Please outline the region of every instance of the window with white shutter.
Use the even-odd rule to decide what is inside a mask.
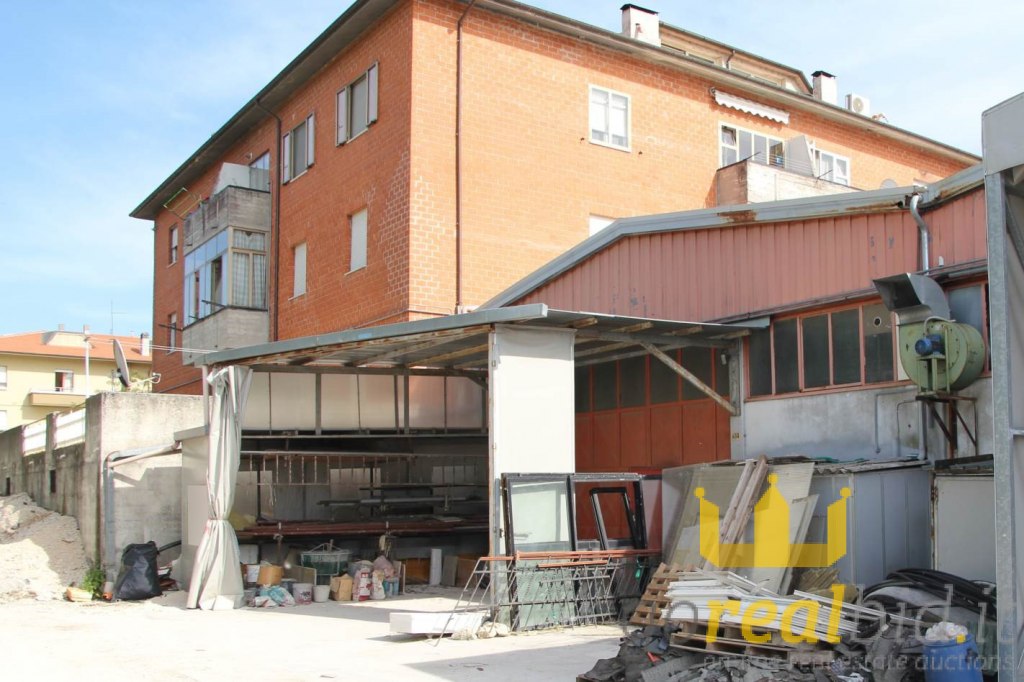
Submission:
[[[378,119],[378,65],[375,63],[355,80],[340,90],[337,95],[337,125],[336,144],[341,145],[362,133]]]
[[[315,136],[314,115],[310,114],[303,122],[284,135],[282,143],[283,169],[283,181],[287,182],[296,178],[304,173],[314,162]]]

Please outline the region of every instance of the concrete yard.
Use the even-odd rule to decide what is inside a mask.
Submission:
[[[210,612],[184,609],[185,593],[175,592],[145,602],[108,604],[100,602],[81,604],[53,601],[21,601],[0,605],[0,630],[3,646],[0,667],[4,679],[205,680],[364,680],[368,682],[427,680],[571,680],[590,669],[598,659],[615,656],[623,629],[611,626],[594,626],[474,641],[434,640],[389,634],[388,615],[394,611],[441,611],[450,609],[459,590],[425,587],[417,593],[378,602],[348,603],[330,602],[297,607]]]

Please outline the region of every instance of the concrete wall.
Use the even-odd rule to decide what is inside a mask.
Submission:
[[[223,308],[217,312],[185,328],[182,334],[182,343],[184,348],[211,350],[240,347],[265,343],[269,340],[269,314],[265,311],[230,308]],[[183,350],[180,354],[183,362],[190,364],[197,355]]]
[[[196,396],[176,396],[126,392],[97,394],[86,400],[84,440],[55,447],[54,416],[49,417],[45,450],[28,456],[23,454],[23,427],[0,432],[0,494],[6,493],[8,484],[11,493],[26,492],[42,507],[77,518],[89,559],[101,560],[108,570],[116,570],[121,549],[128,543],[153,540],[162,545],[181,537],[180,456],[165,456],[145,460],[115,468],[107,481],[107,508],[103,497],[104,481],[103,462],[114,453],[174,443],[174,432],[203,424],[202,399]]]
[[[152,394],[104,393],[88,400],[85,451],[81,481],[83,500],[96,500],[94,515],[83,505],[79,521],[88,555],[100,558],[108,569],[115,568],[124,544],[153,539],[159,543],[180,538],[180,461],[166,461],[158,457],[113,470],[112,500],[103,501],[98,491],[103,482],[103,462],[114,453],[140,448],[173,444],[175,432],[203,424],[202,398],[195,397]],[[151,535],[142,537],[130,534],[143,532]],[[112,502],[111,509],[104,507]]]
[[[847,186],[790,171],[780,168],[750,161],[729,165],[718,170],[715,176],[715,186],[717,205],[721,206],[791,199],[853,192],[858,190]]]
[[[740,459],[765,454],[772,456],[795,454],[850,460],[859,458],[887,459],[917,455],[921,451],[919,403],[901,405],[897,422],[897,404],[913,400],[918,388],[912,384],[871,390],[856,390],[760,400],[745,402],[741,416],[732,419],[733,443],[733,458]],[[977,453],[959,426],[960,456],[992,453],[992,415],[991,378],[985,377],[960,393],[964,396],[974,398],[977,402],[961,404],[961,412],[973,429],[972,405],[978,409],[979,445]],[[928,419],[928,446],[930,458],[946,458],[946,441],[939,428]]]

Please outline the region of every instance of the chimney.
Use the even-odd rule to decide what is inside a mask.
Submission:
[[[148,333],[143,332],[140,336],[141,355],[147,357],[149,356],[151,351],[150,336]]]
[[[64,332],[65,330],[65,324],[61,323],[60,322],[57,326],[57,331],[60,332]]]
[[[835,105],[838,101],[838,95],[837,84],[835,76],[822,70],[812,73],[813,91],[813,96],[820,101]]]
[[[622,15],[622,34],[633,39],[660,47],[661,46],[659,13],[631,4],[626,4],[621,7]]]

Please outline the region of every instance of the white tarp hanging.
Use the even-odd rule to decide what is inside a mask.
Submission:
[[[233,506],[240,457],[241,421],[253,372],[249,368],[230,366],[217,371],[207,379],[211,386],[212,402],[209,430],[209,458],[207,476],[207,485],[209,496],[209,518],[196,554],[187,602],[187,607],[214,610],[240,608],[243,596],[243,588],[237,539],[227,518]]]

